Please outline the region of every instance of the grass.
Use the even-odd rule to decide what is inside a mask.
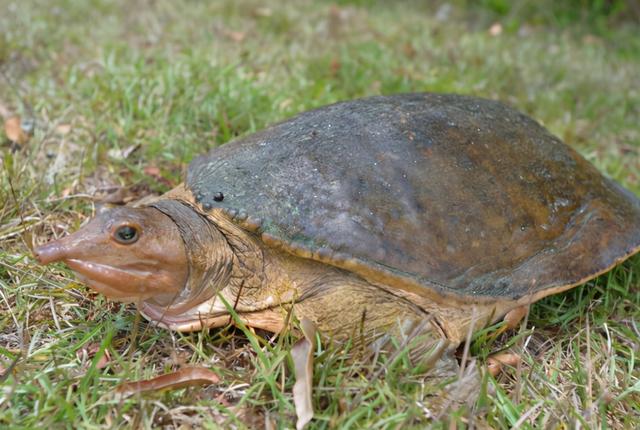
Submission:
[[[35,121],[34,137],[15,152],[4,142],[0,172],[0,374],[0,427],[22,428],[201,427],[293,427],[295,416],[291,394],[290,335],[272,343],[262,334],[230,329],[184,334],[169,333],[140,320],[133,307],[110,302],[80,286],[65,266],[39,267],[29,253],[32,245],[77,229],[94,211],[93,195],[114,200],[167,191],[178,182],[192,156],[300,111],[344,99],[368,95],[415,91],[457,92],[500,99],[535,117],[612,177],[640,195],[640,92],[638,85],[640,46],[636,23],[623,21],[616,10],[594,17],[570,13],[554,19],[552,2],[544,2],[531,16],[529,2],[483,2],[484,7],[462,8],[463,1],[427,7],[423,2],[278,2],[274,0],[221,2],[179,1],[0,1],[0,115],[15,114]],[[583,286],[533,305],[525,327],[496,337],[494,328],[476,334],[470,351],[482,366],[488,355],[505,350],[521,355],[522,363],[495,379],[485,375],[477,404],[435,421],[426,416],[429,400],[425,375],[406,358],[353,361],[350,346],[320,345],[316,355],[313,428],[387,428],[462,425],[502,428],[637,428],[640,424],[640,372],[636,360],[640,346],[640,257]],[[200,364],[218,371],[224,382],[216,386],[117,400],[110,392],[120,382],[153,376],[187,364]],[[126,158],[119,152],[136,147]]]

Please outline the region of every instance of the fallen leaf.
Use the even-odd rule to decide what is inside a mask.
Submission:
[[[271,8],[265,7],[259,7],[254,10],[254,15],[260,17],[271,17],[273,13]]]
[[[531,25],[524,24],[519,27],[518,32],[518,36],[522,37],[526,37],[531,35],[533,33],[534,29]]]
[[[296,381],[293,388],[293,397],[297,418],[296,429],[301,430],[313,417],[312,393],[313,375],[313,360],[315,341],[316,327],[310,320],[303,318],[300,322],[300,326],[302,330],[304,337],[296,342],[291,351],[292,356],[295,368],[295,377]]]
[[[20,145],[24,144],[29,140],[30,136],[23,128],[21,118],[18,116],[14,116],[5,120],[4,126],[5,134],[9,140]]]
[[[21,358],[21,354],[14,358],[12,362],[9,366],[5,368],[4,366],[0,365],[0,383],[4,382],[13,371],[20,359]]]
[[[125,200],[127,193],[126,187],[111,187],[113,188],[108,188],[96,190],[93,196],[94,199],[98,205],[118,205],[125,204]]]
[[[64,135],[68,134],[71,130],[71,125],[69,124],[60,124],[55,128],[55,132],[59,134],[60,135]]]
[[[152,166],[146,166],[143,170],[143,172],[147,175],[151,176],[156,177],[161,175],[161,171],[159,167],[150,165]]]
[[[107,153],[109,157],[115,160],[123,160],[129,158],[139,147],[140,149],[140,144],[136,144],[120,149],[116,148],[110,149]]]
[[[93,200],[100,205],[121,205],[140,200],[146,197],[154,194],[150,188],[145,184],[141,183],[125,187],[119,186],[107,187],[95,190],[93,196]]]
[[[146,380],[124,383],[115,388],[116,393],[126,397],[136,394],[147,392],[174,389],[178,389],[186,387],[207,385],[220,383],[220,379],[217,374],[210,370],[202,367],[188,367],[177,371]]]
[[[346,26],[351,11],[347,8],[343,8],[335,4],[332,4],[329,10],[328,23],[328,30],[329,36],[334,37],[339,37],[342,31]]]
[[[589,44],[600,44],[602,43],[602,39],[596,36],[591,34],[587,34],[582,39],[584,43]]]
[[[0,101],[0,117],[4,119],[5,118],[7,118],[11,116],[9,108],[4,104]]]
[[[111,360],[110,353],[106,349],[104,355],[100,358],[96,364],[96,368],[98,369],[102,369],[106,367]]]
[[[331,61],[330,64],[330,74],[335,77],[339,72],[341,68],[341,64],[340,60],[334,57]]]
[[[223,29],[223,35],[235,42],[238,43],[243,42],[246,37],[246,32],[236,31]]]
[[[417,52],[415,48],[412,43],[408,42],[406,42],[403,46],[403,52],[405,56],[411,59],[415,58]]]
[[[501,24],[499,23],[494,23],[489,29],[489,34],[492,36],[497,36],[501,34],[503,29]]]
[[[453,10],[453,6],[449,3],[445,3],[440,6],[436,12],[435,17],[436,20],[441,22],[448,21]]]
[[[94,358],[100,349],[101,346],[100,343],[92,343],[80,349],[76,353],[77,358],[81,361],[83,356],[86,356],[89,360]],[[110,354],[108,350],[104,350],[104,354],[100,358],[96,364],[96,369],[104,369],[111,360]]]
[[[171,181],[163,176],[162,177],[162,172],[160,168],[153,165],[144,167],[143,171],[146,175],[151,177],[158,182],[163,184],[169,187],[173,187],[175,184]]]
[[[501,372],[504,365],[511,367],[516,367],[521,359],[518,354],[510,353],[498,353],[487,358],[487,368],[490,374],[495,377]]]
[[[282,111],[283,111],[292,105],[293,101],[291,98],[288,98],[279,103],[279,110]]]

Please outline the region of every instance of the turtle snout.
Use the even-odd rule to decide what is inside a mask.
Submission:
[[[56,240],[37,247],[33,251],[34,255],[40,264],[46,265],[47,264],[64,259],[66,255],[66,248],[60,240]]]

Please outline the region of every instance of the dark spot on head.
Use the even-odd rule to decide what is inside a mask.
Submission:
[[[224,197],[223,193],[221,192],[216,192],[213,197],[216,202],[220,202],[223,201]]]

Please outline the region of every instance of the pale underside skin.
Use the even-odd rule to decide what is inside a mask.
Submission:
[[[423,320],[429,320],[434,332],[447,339],[453,344],[460,344],[469,333],[499,320],[512,310],[525,307],[544,297],[575,287],[605,272],[637,252],[637,248],[622,256],[609,267],[587,276],[574,284],[560,286],[538,291],[534,294],[515,300],[495,298],[460,297],[453,294],[445,295],[424,289],[422,295],[398,285],[373,282],[331,266],[293,256],[279,249],[271,248],[254,235],[249,234],[222,214],[214,210],[207,214],[211,221],[220,228],[239,237],[245,236],[264,258],[265,284],[255,288],[245,288],[241,291],[232,285],[222,289],[216,295],[179,314],[172,313],[170,308],[159,307],[147,302],[138,303],[141,313],[147,318],[168,329],[185,332],[228,325],[231,321],[227,306],[233,306],[240,319],[249,326],[275,332],[283,331],[293,302],[293,314],[298,318],[306,317],[313,321],[325,332],[342,337],[351,335],[361,320],[365,320],[369,331],[379,333],[394,328],[403,330]],[[180,185],[161,198],[193,202],[192,194]],[[320,289],[322,293],[309,296],[308,291]],[[205,212],[202,207],[196,209]]]

